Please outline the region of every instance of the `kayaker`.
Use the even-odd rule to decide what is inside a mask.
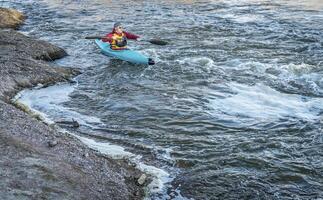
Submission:
[[[120,22],[116,22],[113,27],[113,28],[112,32],[108,33],[102,41],[105,42],[109,42],[112,50],[122,50],[127,49],[127,39],[138,40],[139,38],[140,37],[136,35],[125,31],[124,30]]]

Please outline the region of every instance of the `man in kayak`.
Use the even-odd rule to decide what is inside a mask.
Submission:
[[[128,32],[124,31],[122,26],[120,22],[116,22],[114,25],[112,32],[108,33],[102,41],[105,42],[109,42],[112,50],[122,50],[127,49],[127,39],[138,40],[139,36],[136,35]]]

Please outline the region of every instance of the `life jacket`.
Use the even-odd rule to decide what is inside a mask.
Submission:
[[[120,35],[116,33],[112,33],[114,34],[111,36],[115,36],[117,38],[116,40],[112,40],[110,44],[111,48],[112,49],[116,50],[125,49],[127,48],[127,39],[124,33],[123,33]]]

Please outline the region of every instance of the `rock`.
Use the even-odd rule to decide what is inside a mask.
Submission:
[[[142,174],[138,180],[139,181],[137,181],[139,185],[143,185],[146,181],[147,177],[145,174]]]
[[[40,83],[39,82],[35,88],[36,89],[40,89],[44,87],[44,85]]]
[[[80,126],[78,122],[73,119],[72,120],[73,123],[72,124],[74,128],[78,128]]]
[[[20,12],[12,9],[4,8],[0,8],[0,28],[10,28],[17,29],[23,22],[25,18],[23,14]]]
[[[57,124],[58,124],[74,128],[78,128],[80,125],[76,120],[72,119],[72,121],[63,120],[59,121],[54,122]]]
[[[52,66],[41,60],[36,59],[47,59],[45,58],[55,59],[66,55],[65,51],[60,48],[43,41],[39,41],[28,37],[22,34],[12,30],[0,30],[0,99],[2,99],[6,96],[5,101],[9,102],[10,100],[20,88],[31,87],[38,84],[47,85],[54,83],[69,80],[74,75],[79,74],[78,70],[67,68],[60,68]]]
[[[11,57],[18,58],[25,58],[30,57],[36,60],[40,60],[51,61],[61,58],[67,55],[66,51],[61,48],[44,41],[40,40],[36,40],[13,30],[0,30],[0,43],[1,47],[0,54],[6,53],[6,54],[10,53]]]
[[[70,82],[68,83],[72,84],[76,84],[77,82],[77,81],[72,79],[68,81]]]
[[[48,146],[51,147],[55,147],[58,143],[58,141],[54,140],[50,140],[52,141],[48,141]]]
[[[172,192],[169,194],[171,198],[173,198],[177,195],[173,192]]]

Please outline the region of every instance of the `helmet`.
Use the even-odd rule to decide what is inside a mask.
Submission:
[[[113,27],[115,28],[121,26],[121,23],[120,22],[116,22],[116,24],[115,22]]]

